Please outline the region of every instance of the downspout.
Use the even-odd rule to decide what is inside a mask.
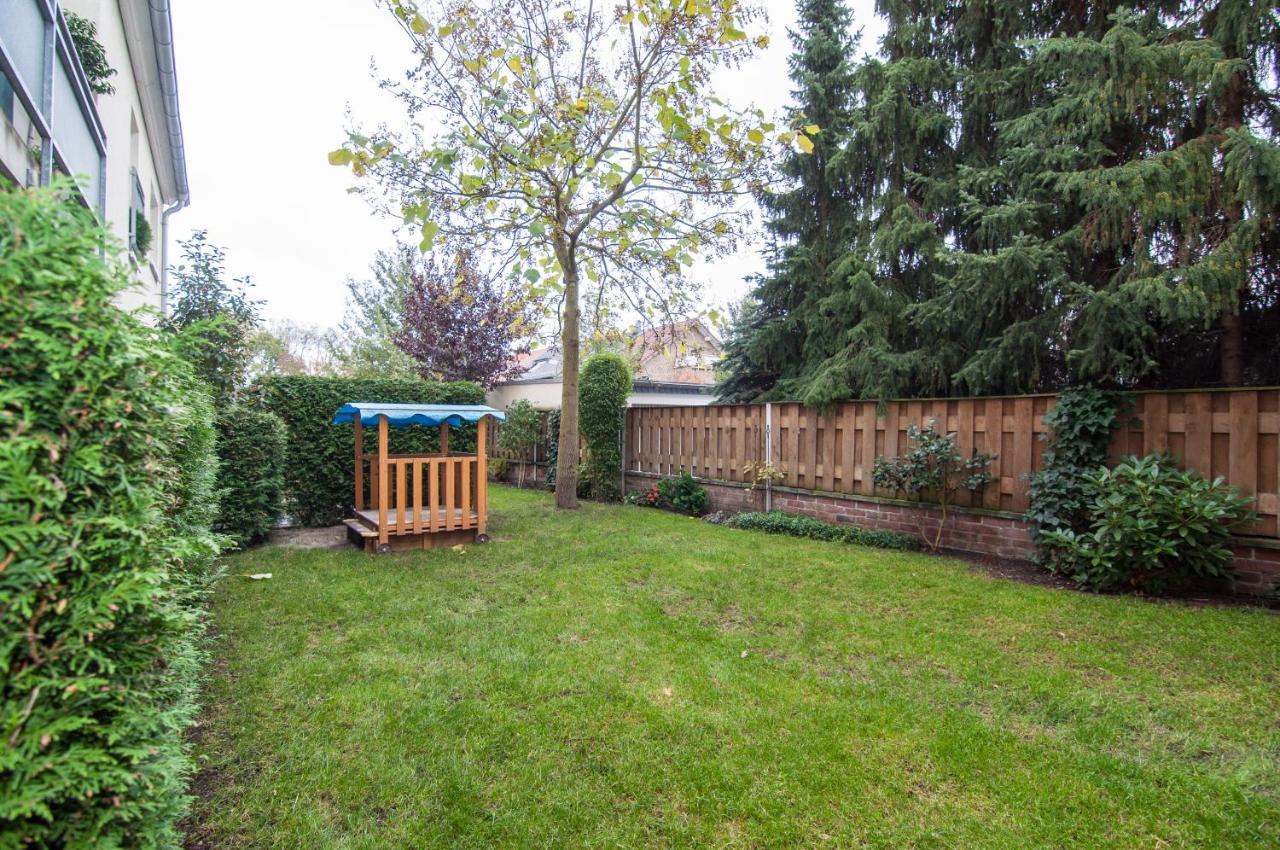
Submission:
[[[170,4],[169,0],[148,0],[151,27],[156,49],[157,65],[164,106],[168,145],[174,171],[177,200],[162,212],[161,231],[160,307],[162,317],[168,317],[169,217],[189,205],[190,198],[182,128],[179,107]]]
[[[170,206],[165,208],[162,213],[160,230],[161,238],[160,299],[160,314],[162,319],[167,319],[169,314],[169,298],[168,285],[169,263],[169,220],[171,215],[179,211],[188,205],[188,198],[182,198]]]

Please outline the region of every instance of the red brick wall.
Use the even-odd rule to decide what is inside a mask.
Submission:
[[[791,514],[804,515],[828,522],[853,524],[863,528],[897,531],[919,536],[923,530],[933,539],[942,516],[936,508],[884,501],[863,496],[822,494],[793,489],[774,488],[771,508]],[[1030,524],[1019,517],[987,511],[952,508],[941,536],[941,548],[1017,560],[1030,560],[1035,552],[1029,534]],[[1243,540],[1233,547],[1235,575],[1231,588],[1237,592],[1264,595],[1280,587],[1280,549],[1266,543]],[[732,513],[764,510],[764,494],[740,484],[701,480],[709,495],[709,510]],[[661,476],[627,473],[627,491],[648,488]]]

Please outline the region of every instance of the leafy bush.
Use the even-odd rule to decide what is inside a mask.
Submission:
[[[116,258],[120,249],[63,183],[49,189],[0,191],[0,534],[0,716],[3,720],[0,768],[0,845],[43,847],[177,846],[192,763],[183,734],[195,713],[203,651],[203,606],[220,540],[208,530],[216,511],[214,437],[210,400],[192,372],[156,331],[114,306],[113,299],[132,282]]]
[[[1053,565],[1083,586],[1098,589],[1139,588],[1149,591],[1160,591],[1184,584],[1191,579],[1227,575],[1232,555],[1227,545],[1232,529],[1253,521],[1248,499],[1241,497],[1220,478],[1210,482],[1195,473],[1179,470],[1168,452],[1128,458],[1110,470],[1102,468],[1088,478],[1090,531],[1080,533],[1067,529],[1044,532],[1045,543],[1056,550]]]
[[[651,486],[645,489],[631,491],[625,494],[624,499],[625,504],[649,507],[663,507],[661,491],[658,482],[654,482]]]
[[[511,403],[506,410],[506,419],[499,432],[498,444],[502,449],[515,452],[521,460],[532,461],[531,455],[541,436],[541,415],[528,400],[520,399]],[[520,478],[516,486],[523,486],[524,464],[520,468]]]
[[[622,465],[620,435],[625,425],[627,400],[632,390],[631,366],[622,356],[611,353],[599,353],[589,358],[581,371],[579,405],[579,430],[586,444],[587,454],[580,478],[590,498],[603,501],[617,501],[621,494]]]
[[[728,519],[724,524],[730,527],[825,541],[839,542],[898,550],[915,550],[920,548],[920,542],[917,538],[896,532],[864,529],[855,526],[832,524],[808,517],[774,511],[740,513]]]
[[[973,493],[979,491],[994,479],[988,468],[996,456],[975,451],[969,458],[964,458],[957,447],[954,434],[940,434],[934,424],[930,422],[923,430],[912,424],[907,427],[908,439],[916,445],[906,454],[895,457],[876,457],[873,469],[873,480],[877,487],[885,487],[919,501],[927,495],[934,497],[941,512],[941,520],[933,539],[924,538],[932,550],[938,550],[952,497],[961,487]]]
[[[1033,525],[1031,534],[1039,562],[1050,566],[1056,548],[1045,544],[1044,534],[1057,530],[1086,531],[1089,520],[1088,479],[1106,464],[1109,443],[1127,405],[1127,397],[1114,393],[1084,387],[1067,389],[1060,394],[1055,405],[1043,418],[1050,431],[1041,437],[1045,440],[1044,468],[1031,477],[1029,488],[1029,508],[1025,516]]]
[[[262,541],[280,516],[286,449],[286,435],[284,422],[273,413],[245,405],[231,405],[220,412],[217,419],[220,471],[221,506],[217,524],[218,530],[230,536],[238,547]]]
[[[560,422],[560,409],[550,411],[548,418],[548,467],[546,475],[546,488],[553,491],[555,486],[558,457]]]
[[[222,249],[208,242],[206,231],[197,231],[190,239],[180,242],[184,260],[173,269],[173,307],[164,325],[176,335],[179,350],[194,366],[198,375],[211,388],[217,405],[223,406],[238,399],[247,381],[250,362],[254,354],[253,336],[259,321],[258,302],[248,296],[250,284],[248,277],[225,283],[225,256]]]
[[[705,512],[708,496],[706,489],[699,485],[691,474],[683,470],[679,477],[659,480],[658,489],[661,502],[679,512],[695,516],[700,515]]]
[[[305,376],[275,376],[262,379],[250,389],[251,402],[280,416],[287,428],[287,451],[284,492],[286,509],[295,520],[305,525],[326,525],[338,522],[351,505],[354,488],[353,425],[337,426],[331,424],[335,412],[346,402],[483,404],[484,390],[472,382],[439,383],[416,380],[344,378]],[[416,427],[390,429],[389,448],[394,453],[431,452],[439,449],[439,429]],[[457,451],[472,451],[475,447],[475,425],[450,430],[450,448]],[[364,428],[365,453],[374,454],[377,446],[377,428]]]

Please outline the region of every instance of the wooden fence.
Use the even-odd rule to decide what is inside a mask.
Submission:
[[[632,408],[627,419],[625,462],[628,471],[671,475],[685,469],[699,478],[744,482],[746,463],[763,461],[770,446],[772,462],[786,473],[779,485],[805,490],[892,498],[895,494],[875,488],[871,474],[876,456],[895,456],[908,448],[907,425],[935,422],[955,437],[962,453],[989,452],[998,455],[991,469],[996,481],[972,496],[962,491],[956,503],[1022,514],[1028,507],[1028,476],[1042,468],[1044,415],[1057,401],[1054,395],[844,403],[824,412],[793,403],[691,407]],[[1170,449],[1184,465],[1210,478],[1220,476],[1253,498],[1261,520],[1247,533],[1277,538],[1280,507],[1280,388],[1237,390],[1143,392],[1135,394],[1134,418],[1116,433],[1110,451],[1113,460],[1125,455]]]

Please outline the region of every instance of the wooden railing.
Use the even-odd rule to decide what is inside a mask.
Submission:
[[[417,534],[470,529],[481,525],[480,517],[483,512],[483,483],[479,479],[479,465],[477,455],[391,455],[387,460],[385,481],[381,478],[376,457],[366,458],[370,481],[369,509],[378,511],[378,529],[387,529],[389,534]]]
[[[980,451],[998,454],[991,471],[996,481],[972,496],[962,491],[958,504],[1017,513],[1027,510],[1029,476],[1043,467],[1044,414],[1056,404],[1056,395],[850,402],[822,411],[793,403],[691,407],[634,408],[628,411],[624,462],[629,471],[668,475],[684,470],[704,479],[744,482],[743,466],[767,457],[786,473],[781,486],[814,491],[892,498],[895,494],[876,488],[871,475],[876,457],[897,455],[908,449],[907,425],[936,421],[938,428],[954,434],[962,452]],[[1169,449],[1185,466],[1211,478],[1220,476],[1254,500],[1260,521],[1247,532],[1257,536],[1280,537],[1280,389],[1262,389],[1135,392],[1133,418],[1115,434],[1110,452],[1112,458]]]

